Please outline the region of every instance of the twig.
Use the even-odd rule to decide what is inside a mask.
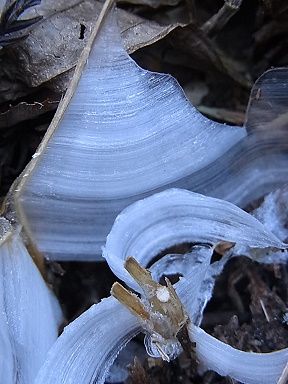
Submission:
[[[265,316],[265,317],[268,323],[269,321],[270,323],[270,318],[266,309],[265,304],[264,304],[262,299],[258,300],[260,301],[260,304]]]
[[[225,0],[224,4],[216,14],[212,16],[209,20],[205,22],[201,28],[201,29],[207,36],[211,37],[213,36],[224,27],[231,18],[239,9],[242,3],[242,0]]]

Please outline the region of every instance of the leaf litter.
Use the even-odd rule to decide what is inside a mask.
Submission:
[[[125,5],[120,22],[129,52],[140,50],[133,55],[141,64],[151,69],[172,72],[184,86],[197,79],[200,88],[205,84],[209,92],[201,93],[198,101],[199,109],[216,120],[238,123],[244,122],[245,105],[248,99],[248,89],[257,76],[272,65],[287,65],[288,59],[285,48],[287,6],[280,1],[274,3],[267,1],[257,4],[251,4],[251,9],[245,2],[236,16],[211,39],[203,31],[204,20],[215,12],[215,7],[206,2],[193,2],[199,14],[195,20],[183,22],[183,17],[173,19],[173,23],[163,26],[158,23],[159,19],[168,20],[166,7],[180,8],[180,2],[132,1]],[[53,10],[53,14],[45,14],[45,1],[43,8],[43,21],[34,26],[28,38],[8,48],[0,57],[3,67],[0,75],[2,120],[1,131],[10,138],[1,149],[3,154],[1,166],[12,170],[3,172],[1,187],[3,196],[15,177],[20,173],[34,150],[27,151],[27,146],[37,147],[49,120],[70,79],[69,73],[77,61],[92,23],[92,4],[87,2],[65,2],[65,10],[47,3],[46,12]],[[241,258],[230,261],[216,283],[212,300],[207,307],[203,321],[204,327],[220,339],[243,350],[267,352],[287,346],[287,269],[286,265],[262,266]],[[230,383],[231,379],[223,378],[212,372],[205,373],[203,379],[194,372],[195,361],[181,357],[170,365],[151,358],[142,363],[137,360],[131,365],[131,376],[127,382],[180,383]],[[72,263],[49,263],[48,268],[52,285],[63,291],[65,299],[64,307],[71,307],[70,289],[64,281],[71,273],[78,274],[77,279],[72,278],[73,284],[87,287],[87,297],[94,297],[94,302],[106,294],[99,287],[99,295],[95,293],[95,284]],[[70,320],[87,308],[80,300],[66,316]],[[19,152],[19,147],[15,149],[15,139],[20,137],[21,156],[16,167],[9,154]],[[58,33],[69,17],[67,36]],[[239,45],[243,47],[248,40],[245,50],[247,56],[239,58]],[[55,27],[50,40],[46,40],[48,25]],[[100,285],[107,286],[106,274],[99,274]],[[247,28],[241,28],[241,20],[248,18]],[[231,88],[222,96],[223,83],[227,89],[227,81]],[[81,25],[85,25],[84,38],[80,39]],[[248,16],[252,8],[255,17],[253,21]],[[20,63],[10,65],[16,55]],[[189,24],[182,30],[178,25]],[[40,98],[44,91],[47,99]],[[32,128],[27,130],[27,121]],[[45,106],[39,111],[39,105]]]

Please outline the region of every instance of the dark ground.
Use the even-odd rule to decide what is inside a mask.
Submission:
[[[223,273],[217,278],[212,299],[206,307],[202,324],[202,328],[219,339],[241,350],[256,352],[271,352],[288,346],[288,271],[285,265],[261,265],[245,257],[233,259],[227,263]],[[111,286],[115,278],[107,266],[103,263],[53,263],[48,266],[50,283],[52,283],[63,307],[68,323],[94,303],[98,302],[100,298],[109,296]],[[214,383],[229,383],[234,382],[229,378],[223,378],[213,372],[206,372],[203,377],[196,374],[196,364],[194,359],[183,354],[177,359],[169,364],[161,360],[151,358],[147,358],[144,364],[137,361],[131,367],[131,375],[126,384],[154,383],[152,384],[181,383],[205,384]],[[142,342],[141,335],[138,343]]]

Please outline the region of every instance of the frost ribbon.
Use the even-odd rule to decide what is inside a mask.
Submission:
[[[16,188],[16,205],[20,219],[29,235],[39,248],[47,257],[55,259],[95,259],[101,252],[101,248],[116,216],[122,209],[138,199],[182,178],[188,178],[214,161],[247,134],[244,128],[232,127],[214,122],[204,117],[190,104],[176,80],[168,75],[154,73],[141,69],[129,56],[122,45],[114,12],[110,12],[99,30],[85,67],[69,104],[64,111],[59,107],[64,116],[56,117],[41,145]]]
[[[13,229],[4,218],[0,218],[1,235],[0,254],[0,351],[0,382],[7,384],[29,384],[33,383],[38,371],[45,359],[48,351],[57,338],[59,322],[61,318],[61,313],[58,302],[49,290],[27,251],[17,230]]]
[[[15,190],[15,198],[18,215],[27,233],[46,257],[58,260],[84,260],[99,259],[106,237],[118,213],[131,203],[166,188],[180,187],[231,201],[242,206],[288,181],[287,166],[287,136],[283,130],[268,129],[271,124],[277,127],[277,119],[269,107],[265,114],[257,113],[269,105],[276,105],[280,95],[283,102],[286,69],[267,73],[260,78],[252,93],[253,98],[257,89],[263,88],[262,96],[251,103],[246,124],[249,133],[248,137],[245,128],[233,127],[211,121],[203,116],[190,104],[176,80],[168,75],[150,72],[139,67],[129,56],[122,45],[114,11],[112,10],[95,33],[95,42],[90,41],[84,51],[71,85],[43,141],[27,168],[23,173]],[[287,107],[286,98],[277,111],[277,117],[281,114],[283,127],[283,110]],[[269,81],[273,77],[273,90]],[[279,92],[272,92],[275,87]]]
[[[256,219],[236,206],[228,202],[180,189],[170,189],[139,201],[130,206],[118,216],[107,239],[103,254],[113,272],[130,286],[137,289],[135,283],[124,269],[123,264],[126,257],[132,255],[144,266],[148,265],[152,258],[163,250],[173,245],[188,242],[210,244],[214,245],[222,241],[226,241],[255,248],[263,248],[270,247],[283,248],[287,246],[269,231]]]
[[[169,245],[177,243],[182,240],[200,243],[202,242],[214,244],[222,240],[226,240],[252,247],[263,248],[272,246],[281,248],[286,246],[256,219],[230,203],[183,190],[172,189],[149,197],[128,207],[116,220],[107,241],[104,253],[115,274],[133,288],[139,291],[138,286],[124,271],[123,262],[132,252],[142,265],[147,265],[160,250]],[[46,361],[39,374],[37,384],[52,384],[103,383],[111,365],[122,347],[137,333],[141,330],[141,322],[111,297],[93,306],[68,326],[52,348]],[[287,349],[269,354],[259,354],[239,351],[223,343],[206,333],[191,322],[189,328],[190,339],[196,342],[196,354],[205,369],[214,369],[222,375],[229,375],[233,378],[242,380],[247,384],[273,383],[281,374],[287,359]],[[197,255],[202,261],[192,268],[188,272],[175,286],[180,297],[191,320],[195,317],[198,303],[194,299],[205,294],[201,287],[203,281],[213,275],[213,263],[209,267],[211,252],[201,252],[198,248]],[[261,371],[269,359],[270,374],[265,377],[266,368]],[[251,368],[255,362],[257,367],[255,371]],[[153,228],[153,238],[149,228]],[[218,274],[215,268],[214,274]]]

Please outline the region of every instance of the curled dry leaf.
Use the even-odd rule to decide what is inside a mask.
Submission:
[[[41,2],[41,0],[26,1],[16,0],[14,1],[8,0],[4,3],[5,2],[0,3],[0,49],[19,40],[27,35],[30,27],[42,19],[42,17],[38,16],[30,18],[20,18],[28,10]]]
[[[215,69],[225,74],[242,86],[246,88],[251,88],[251,80],[249,74],[244,64],[229,57],[223,50],[218,47],[216,43],[209,38],[198,25],[191,24],[186,26],[183,28],[178,28],[173,31],[169,37],[169,40],[175,49],[176,53],[180,53],[187,57],[185,64],[194,69],[199,70],[199,68],[204,68],[208,72]]]

